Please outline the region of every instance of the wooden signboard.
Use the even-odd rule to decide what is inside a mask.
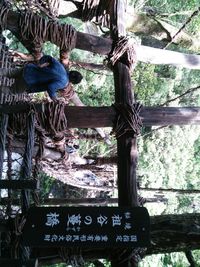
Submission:
[[[61,246],[70,247],[145,247],[149,245],[150,220],[147,209],[140,207],[133,208],[105,207],[34,207],[29,210],[24,228],[22,237],[24,245],[35,247],[57,247]]]

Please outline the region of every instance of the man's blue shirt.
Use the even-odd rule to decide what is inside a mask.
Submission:
[[[32,93],[38,92],[47,91],[50,97],[52,98],[56,97],[56,91],[60,89],[63,89],[68,85],[69,81],[69,76],[63,65],[58,61],[52,57],[50,56],[45,55],[40,59],[39,64],[48,63],[49,63],[49,65],[45,67],[40,67],[37,65],[31,63],[26,65],[24,68],[23,76],[25,81],[27,84],[29,92]]]

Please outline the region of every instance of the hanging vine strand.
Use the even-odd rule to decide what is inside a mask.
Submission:
[[[75,47],[76,43],[77,34],[75,29],[71,25],[65,24],[61,24],[55,21],[49,21],[40,16],[37,15],[31,12],[25,12],[27,13],[21,15],[20,17],[20,21],[19,23],[21,31],[21,35],[24,40],[30,40],[34,43],[41,44],[48,40],[53,43],[57,45],[63,50],[67,50],[69,51]]]
[[[5,2],[3,2],[0,6],[0,30],[1,32],[6,29],[7,21],[8,14],[9,10],[9,4]]]
[[[101,0],[83,0],[82,16],[82,20],[85,21],[90,21],[93,19],[94,19],[103,26],[109,26],[110,22],[110,9],[112,2],[113,1]]]

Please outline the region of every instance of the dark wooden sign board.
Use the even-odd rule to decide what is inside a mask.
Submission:
[[[57,247],[61,246],[68,247],[145,247],[149,245],[150,220],[147,209],[142,207],[129,208],[109,207],[32,207],[27,214],[27,219],[23,231],[22,238],[24,245],[35,247]]]

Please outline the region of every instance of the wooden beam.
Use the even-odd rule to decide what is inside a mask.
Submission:
[[[142,107],[140,114],[144,126],[154,126],[177,125],[200,125],[200,107]],[[66,106],[65,111],[68,121],[69,128],[85,128],[108,127],[112,127],[116,118],[116,112],[114,107],[84,107]],[[11,106],[5,105],[0,105],[0,113],[4,113],[8,114],[17,113],[28,112],[30,109],[30,105],[26,104],[20,104]],[[34,109],[38,112],[42,112],[45,108],[45,104],[36,104]]]

